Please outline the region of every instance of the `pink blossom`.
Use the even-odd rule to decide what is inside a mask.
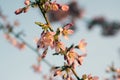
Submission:
[[[71,34],[73,34],[74,31],[70,29],[69,28],[74,24],[70,23],[64,26],[66,27],[63,28],[59,28],[66,40],[67,38],[68,40],[68,35]]]
[[[13,38],[12,37],[11,42],[15,47],[18,43],[17,40]]]
[[[88,76],[88,80],[99,80],[99,77],[97,76],[92,76],[90,73]]]
[[[15,12],[16,16],[17,15],[23,12],[25,13],[28,12],[28,11],[30,7],[31,6],[25,6],[27,7],[17,9]]]
[[[71,64],[74,62],[77,57],[77,53],[73,50],[75,49],[70,49],[72,50],[68,51],[67,55],[68,63]]]
[[[25,48],[25,43],[18,43],[17,42],[16,47],[21,50]]]
[[[106,72],[110,72],[111,71],[110,67],[107,67],[106,70]]]
[[[8,40],[12,37],[8,34],[4,34],[4,37]]]
[[[41,73],[41,66],[39,65],[34,65],[36,64],[32,65],[32,67],[34,70],[34,71],[39,73],[40,71]]]
[[[55,33],[53,32],[47,32],[42,34],[40,39],[39,39],[37,43],[38,47],[39,49],[39,47],[42,48],[47,48],[49,45],[52,49],[53,46],[54,38]]]
[[[35,37],[33,41],[37,44],[37,43],[39,39],[38,37]]]
[[[120,74],[120,68],[118,68],[117,67],[116,72]]]
[[[61,48],[63,50],[65,50],[65,48],[64,43],[59,41],[55,41],[54,44],[55,50],[56,52],[60,52]]]
[[[79,43],[78,48],[84,53],[86,53],[86,46],[87,44],[83,38]]]
[[[27,5],[31,4],[30,3],[30,0],[25,0],[24,4]]]
[[[93,80],[99,80],[99,77],[97,76],[93,76]]]
[[[56,11],[59,9],[58,5],[54,3],[52,3],[51,6],[51,10]]]
[[[77,60],[80,65],[82,65],[84,58],[84,56],[85,58],[87,54],[81,54],[83,55],[78,55],[78,56]]]

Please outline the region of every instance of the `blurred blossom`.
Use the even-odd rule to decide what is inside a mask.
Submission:
[[[86,48],[87,42],[86,44],[85,39],[82,39],[79,43],[78,48],[84,53],[86,53]]]
[[[6,16],[2,14],[2,11],[0,7],[0,18],[4,21],[6,21]]]
[[[87,75],[85,74],[83,75],[82,76],[82,80],[99,80],[99,77],[97,76],[92,76],[91,74]]]
[[[16,40],[16,39],[12,37],[8,34],[4,34],[4,37],[12,44],[16,47],[21,50],[25,48],[25,43],[22,43],[21,41],[21,43]]]
[[[72,1],[70,2],[68,3],[70,4],[62,5],[61,4],[61,9],[63,10],[58,10],[52,11],[54,10],[49,11],[48,14],[50,22],[62,21],[67,18],[70,17],[70,22],[71,22],[75,23],[76,19],[81,19],[83,17],[84,13],[84,9],[78,6],[78,5],[77,1]],[[76,29],[75,25],[74,27],[71,27],[71,29],[75,30]]]
[[[112,80],[120,80],[120,68],[115,68],[114,64],[110,65],[112,66],[107,67],[106,73],[107,72],[108,72],[112,74],[110,78],[107,78],[107,80],[111,80],[112,77]]]
[[[20,8],[16,10],[15,13],[17,15],[23,12],[23,8]]]
[[[26,44],[25,46],[25,43],[19,43],[15,46],[17,47],[21,50],[25,48]]]
[[[69,6],[65,5],[62,5],[61,8],[63,11],[68,11],[69,10]]]
[[[30,0],[25,0],[24,4],[26,5],[30,5]]]
[[[111,22],[107,21],[103,16],[99,16],[94,18],[88,23],[88,29],[90,30],[96,25],[100,25],[100,26],[102,29],[102,35],[107,36],[113,36],[117,34],[120,29],[120,22],[113,21]]]
[[[38,37],[35,37],[33,41],[37,44],[37,43],[39,39]]]
[[[62,18],[66,18],[68,15],[71,16],[73,19],[76,19],[76,18],[82,18],[83,17],[83,11],[85,10],[81,8],[79,8],[78,3],[75,1],[70,2],[68,5],[63,5],[61,7],[63,11],[59,10],[58,11],[50,11],[50,12],[48,12],[48,14],[50,18],[49,19],[50,19],[50,21],[53,21],[54,22],[62,20]],[[64,12],[65,10],[66,12]],[[60,13],[58,14],[58,13]],[[60,14],[60,15],[59,15]],[[64,16],[63,16],[64,15]],[[73,20],[72,21],[73,21]]]
[[[20,24],[18,20],[15,20],[14,22],[14,26],[19,26]]]
[[[32,64],[32,67],[35,72],[40,73],[41,71],[41,66],[39,65],[34,64],[33,66]]]

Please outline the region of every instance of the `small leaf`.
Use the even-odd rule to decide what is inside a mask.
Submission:
[[[43,26],[46,25],[40,22],[36,22],[34,23],[40,26]]]

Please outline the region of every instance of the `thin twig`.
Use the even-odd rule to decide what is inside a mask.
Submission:
[[[22,41],[22,42],[26,44],[26,46],[37,54],[37,56],[41,56],[41,55],[38,51],[37,49],[36,49],[28,43],[22,38],[19,36],[17,35],[19,34],[17,34],[12,31],[13,32],[9,32],[18,39]],[[54,66],[53,65],[45,59],[42,60],[50,67]],[[0,27],[1,27],[3,31],[4,29],[4,28],[2,24],[0,22]]]

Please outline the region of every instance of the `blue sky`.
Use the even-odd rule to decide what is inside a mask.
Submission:
[[[74,36],[71,36],[69,41],[63,41],[69,45],[73,43],[77,44],[82,38],[86,39],[87,44],[88,42],[87,49],[88,55],[85,59],[83,65],[77,71],[80,77],[82,73],[83,74],[90,74],[97,75],[101,77],[103,77],[110,76],[105,73],[105,68],[112,63],[113,60],[116,66],[116,67],[120,67],[120,56],[118,52],[118,51],[120,48],[120,33],[117,34],[119,35],[112,37],[104,37],[100,35],[100,28],[96,28],[91,31],[88,31],[86,25],[87,25],[85,21],[81,20],[77,20],[76,23],[77,27],[79,27],[77,32],[76,32]],[[28,48],[22,51],[19,50],[13,46],[8,42],[4,39],[2,31],[0,31],[0,38],[1,36],[0,43],[0,80],[41,80],[41,76],[39,74],[35,74],[31,68],[31,65],[36,63],[36,55],[33,51]],[[24,30],[24,31],[27,36],[28,37],[23,37],[25,40],[33,46],[36,47],[36,46],[33,41],[33,40],[35,37],[39,37],[41,32],[41,28],[34,24],[35,21],[39,21],[43,22],[44,20],[42,16],[39,12],[38,9],[33,9],[31,8],[28,13],[23,14],[15,16],[14,11],[20,7],[21,7],[25,6],[23,4],[24,0],[0,0],[0,7],[1,7],[4,14],[8,16],[8,19],[12,24],[16,19],[20,21],[21,24],[19,28],[17,29],[16,27],[16,30]],[[116,20],[120,21],[120,11],[119,6],[120,0],[78,0],[78,4],[79,4],[85,8],[85,18],[91,19],[92,17],[101,15],[105,16],[108,21],[111,21]],[[51,54],[53,53],[51,52],[47,55],[46,59],[50,61],[53,64],[59,65],[63,63],[63,60],[60,59],[63,57],[53,57]],[[43,63],[42,62],[43,66],[44,73],[47,73],[49,68],[45,63]],[[69,0],[58,0],[58,2],[66,2]],[[51,25],[55,26],[59,26],[58,22],[54,24]]]

